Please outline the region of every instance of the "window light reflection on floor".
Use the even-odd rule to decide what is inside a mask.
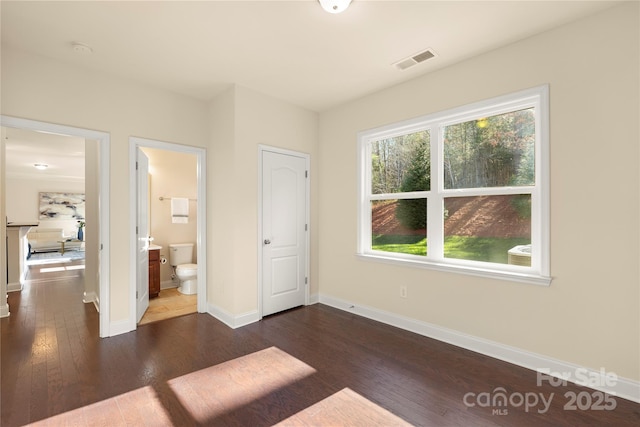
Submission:
[[[276,347],[272,347],[169,380],[166,384],[193,419],[202,422],[210,421],[229,411],[247,404],[281,388],[312,375],[316,370]],[[111,398],[97,402],[36,422],[32,426],[60,425],[172,425],[171,417],[163,402],[162,393],[167,400],[166,392],[161,393],[152,386],[145,386]]]
[[[41,273],[59,272],[63,271],[67,271],[85,269],[85,265],[72,265],[70,266],[64,266],[56,267],[42,268],[38,271]]]
[[[31,426],[74,425],[80,426],[95,425],[150,425],[149,423],[157,425],[172,425],[170,415],[154,391],[152,386],[146,386],[102,401],[96,402],[31,424]]]
[[[394,426],[399,427],[411,425],[399,417],[348,388],[344,388],[330,396],[278,423],[273,427],[292,427],[313,425],[324,426],[352,425],[375,426]]]
[[[277,390],[314,374],[317,370],[274,346],[266,349],[247,355],[170,380],[168,384],[182,405],[197,422],[204,423],[212,422],[216,417],[257,400]]]
[[[172,400],[183,408],[195,424],[204,425],[215,423],[217,418],[260,399],[267,395],[304,379],[318,371],[296,358],[275,347],[266,349],[184,375],[154,386],[149,385],[36,422],[31,426],[60,425],[173,425],[170,407],[173,407]],[[307,425],[389,425],[406,426],[410,424],[347,387],[283,420],[275,425],[284,427]]]

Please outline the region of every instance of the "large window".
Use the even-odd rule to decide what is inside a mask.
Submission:
[[[548,164],[548,87],[544,86],[364,132],[359,134],[360,164],[359,254],[368,259],[403,263],[439,269],[545,285],[549,285]]]

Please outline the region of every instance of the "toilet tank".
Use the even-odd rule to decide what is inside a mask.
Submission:
[[[177,244],[169,244],[169,261],[171,266],[177,266],[183,264],[188,264],[192,263],[193,243],[181,243]]]

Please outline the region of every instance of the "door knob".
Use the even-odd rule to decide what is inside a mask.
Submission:
[[[265,245],[267,245],[271,244],[271,241],[269,239],[265,239],[264,242]]]

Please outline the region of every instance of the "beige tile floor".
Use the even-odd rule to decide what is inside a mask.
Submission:
[[[149,307],[139,323],[141,325],[157,321],[197,312],[197,295],[184,295],[178,292],[177,288],[162,289],[157,297],[149,300]]]

